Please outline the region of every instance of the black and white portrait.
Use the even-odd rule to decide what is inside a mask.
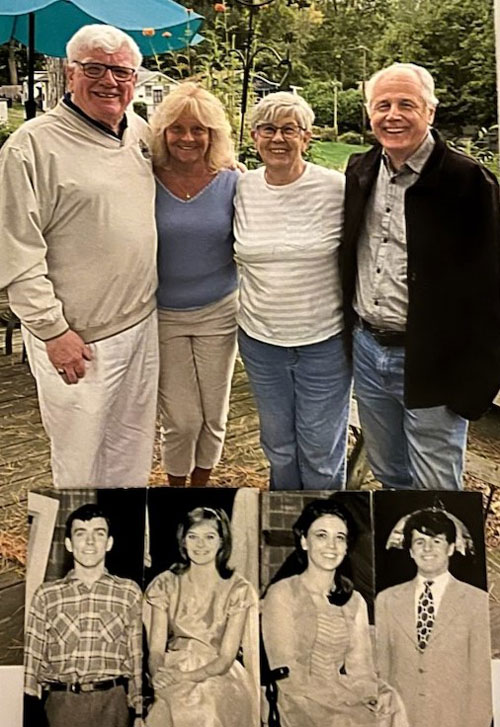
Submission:
[[[378,670],[381,678],[397,691],[403,700],[410,725],[416,727],[435,725],[442,727],[490,727],[492,717],[490,647],[487,593],[485,589],[485,567],[481,495],[477,493],[441,492],[377,493],[374,497],[376,544],[376,577],[378,594],[375,609]]]
[[[407,722],[397,694],[387,685],[379,682],[374,665],[373,628],[370,624],[369,607],[373,597],[372,534],[370,510],[370,493],[324,493],[319,497],[295,493],[263,495],[263,565],[271,579],[266,585],[262,608],[262,638],[267,664],[267,687],[268,704],[264,718],[269,727],[320,727],[326,724],[332,727],[406,726]],[[274,549],[290,551],[284,566],[276,568]]]
[[[153,700],[145,721],[147,727],[197,727],[202,724],[220,727],[256,727],[259,721],[258,599],[255,585],[257,565],[258,492],[245,490],[158,490],[149,491],[148,512],[149,548],[144,607],[148,649],[148,675],[153,687]]]

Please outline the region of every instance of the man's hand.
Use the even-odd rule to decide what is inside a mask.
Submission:
[[[79,379],[84,377],[86,370],[86,366],[85,362],[92,359],[91,349],[76,332],[69,330],[63,334],[46,342],[46,348],[49,359],[58,372],[65,383],[70,384],[74,384],[78,383]]]

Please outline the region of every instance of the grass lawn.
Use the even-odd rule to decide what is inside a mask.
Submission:
[[[326,167],[344,171],[348,159],[351,154],[365,151],[370,148],[369,146],[353,145],[334,142],[315,142],[312,147],[311,152],[312,160],[316,163]]]
[[[13,129],[17,129],[24,121],[24,107],[20,104],[15,104],[12,108],[8,109],[8,120],[9,126]]]

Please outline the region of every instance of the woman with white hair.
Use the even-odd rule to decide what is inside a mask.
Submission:
[[[271,464],[271,489],[336,489],[344,487],[346,444],[351,373],[342,338],[343,322],[338,266],[338,249],[342,232],[344,181],[342,174],[305,161],[302,157],[310,139],[314,114],[307,102],[295,93],[279,92],[267,96],[258,103],[251,119],[252,137],[264,164],[260,169],[246,173],[239,181],[235,203],[235,251],[241,274],[239,324],[239,347],[257,403],[261,430],[261,444]]]
[[[170,486],[184,486],[190,474],[190,485],[205,486],[213,468],[220,458],[224,441],[231,380],[236,352],[237,277],[232,252],[233,197],[239,172],[234,171],[235,159],[230,127],[220,100],[204,89],[188,82],[182,84],[169,94],[158,109],[151,122],[153,163],[157,181],[156,214],[159,243],[158,267],[159,275],[158,303],[160,356],[159,402],[163,428],[162,458]]]

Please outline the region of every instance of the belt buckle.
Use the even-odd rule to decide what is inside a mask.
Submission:
[[[95,686],[91,683],[84,683],[80,684],[80,691],[86,693],[93,691],[94,687]]]
[[[77,683],[71,683],[69,686],[69,690],[70,692],[75,694],[79,694],[81,690],[81,686],[80,683],[76,682]]]

